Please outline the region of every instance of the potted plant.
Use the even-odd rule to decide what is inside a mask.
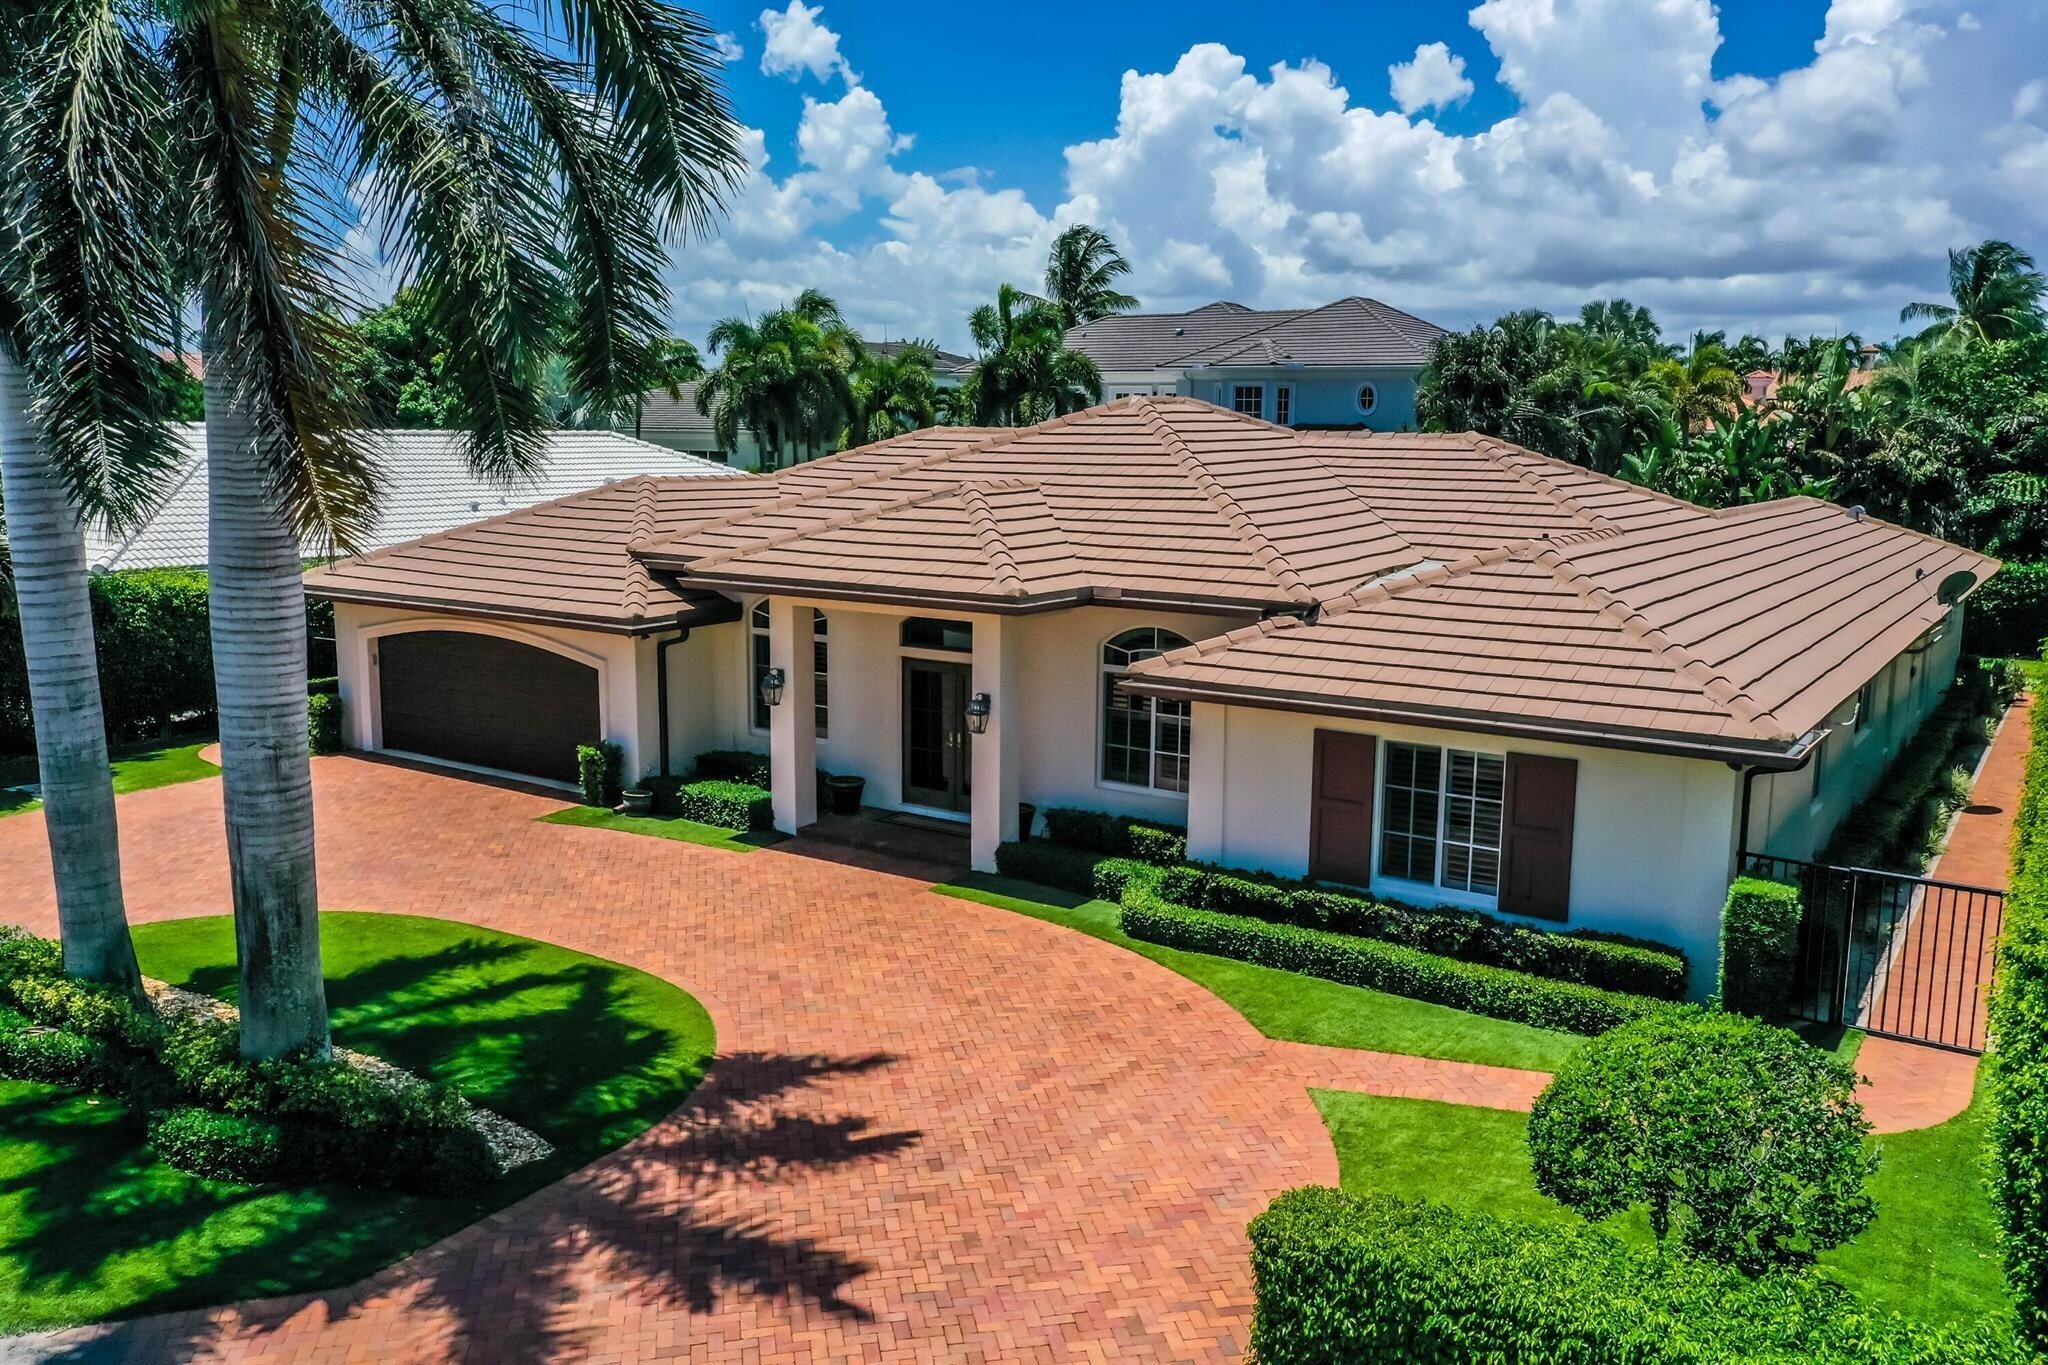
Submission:
[[[653,800],[653,791],[641,788],[631,788],[620,791],[621,803],[616,809],[618,813],[629,815],[646,815],[651,813]]]

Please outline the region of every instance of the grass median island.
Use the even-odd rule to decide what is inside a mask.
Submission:
[[[120,747],[112,751],[111,764],[116,795],[217,776],[220,768],[199,758],[199,751],[214,742],[210,737],[193,742],[154,742]],[[0,816],[41,808],[41,802],[20,788],[38,782],[37,762],[34,754],[0,759]]]
[[[1120,928],[1118,905],[1012,878],[975,873],[937,891],[1060,924],[1136,952],[1202,985],[1244,1015],[1263,1034],[1276,1039],[1549,1071],[1586,1040],[1578,1036],[1484,1017],[1447,1007],[1220,957],[1178,950],[1129,938]]]
[[[1982,1177],[1987,1110],[1981,1098],[1963,1115],[1935,1127],[1878,1137],[1883,1161],[1868,1187],[1879,1208],[1874,1224],[1852,1241],[1819,1257],[1822,1270],[1879,1309],[1937,1323],[1961,1325],[2002,1317],[2011,1311],[2003,1286],[1993,1207]],[[1322,1090],[1312,1092],[1336,1146],[1344,1191],[1435,1201],[1462,1210],[1545,1224],[1582,1224],[1577,1215],[1538,1193],[1533,1185],[1525,1114],[1421,1100]],[[1644,1248],[1654,1244],[1641,1209],[1601,1222],[1600,1227]]]
[[[623,815],[606,808],[590,806],[575,806],[540,817],[544,823],[613,830],[692,843],[728,851],[744,853],[782,841],[787,836],[775,830],[739,831],[677,817]]]
[[[715,1044],[710,1016],[687,993],[644,972],[529,939],[444,920],[332,911],[322,917],[322,944],[335,1041],[461,1088],[471,1100],[525,1125],[555,1146],[552,1157],[512,1172],[473,1197],[439,1198],[333,1187],[250,1186],[191,1177],[155,1160],[143,1144],[141,1119],[118,1100],[27,1082],[0,1085],[0,1334],[343,1285],[540,1188],[631,1139],[679,1104],[703,1076]],[[144,973],[183,987],[235,999],[233,923],[223,916],[139,925],[133,932]]]

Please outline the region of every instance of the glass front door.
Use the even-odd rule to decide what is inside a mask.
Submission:
[[[971,669],[965,664],[905,660],[903,688],[903,801],[912,804],[954,811],[967,811],[970,799],[970,752],[964,714],[971,680]]]

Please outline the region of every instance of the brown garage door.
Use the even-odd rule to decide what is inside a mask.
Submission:
[[[575,747],[600,737],[597,670],[554,653],[510,640],[464,632],[424,631],[383,636],[377,643],[384,748],[562,781],[576,780]]]

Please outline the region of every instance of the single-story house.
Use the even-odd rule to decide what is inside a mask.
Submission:
[[[465,434],[446,430],[390,429],[362,433],[383,473],[384,495],[379,517],[364,549],[380,548],[518,508],[634,476],[686,477],[730,473],[720,465],[608,432],[567,430],[548,433],[545,459],[533,476],[508,485],[477,477],[467,467]],[[88,564],[96,571],[170,567],[204,567],[208,558],[208,480],[204,425],[193,424],[179,430],[183,453],[161,500],[144,522],[122,535],[98,527],[87,529]]]
[[[1231,301],[1218,301],[1183,313],[1117,313],[1079,325],[1066,333],[1066,345],[1093,358],[1103,376],[1105,396],[1178,395],[1200,398],[1239,413],[1302,429],[1396,431],[1416,427],[1416,384],[1445,330],[1375,299],[1353,296],[1309,309],[1255,310]]]
[[[1713,979],[1720,907],[1740,850],[1809,854],[1933,706],[1957,663],[1960,600],[1997,565],[1979,554],[1807,497],[1712,512],[1478,435],[1297,432],[1186,397],[1128,398],[1024,429],[929,429],[762,477],[633,479],[340,563],[308,575],[309,592],[333,600],[350,742],[567,782],[575,743],[603,734],[623,745],[632,774],[684,769],[701,750],[743,748],[769,753],[776,825],[793,832],[816,819],[815,769],[865,777],[868,804],[962,820],[977,868],[1018,833],[1019,805],[1084,807],[1186,824],[1191,857],[1357,885],[1403,901],[1485,908],[1539,923],[1630,932],[1677,944]]]

